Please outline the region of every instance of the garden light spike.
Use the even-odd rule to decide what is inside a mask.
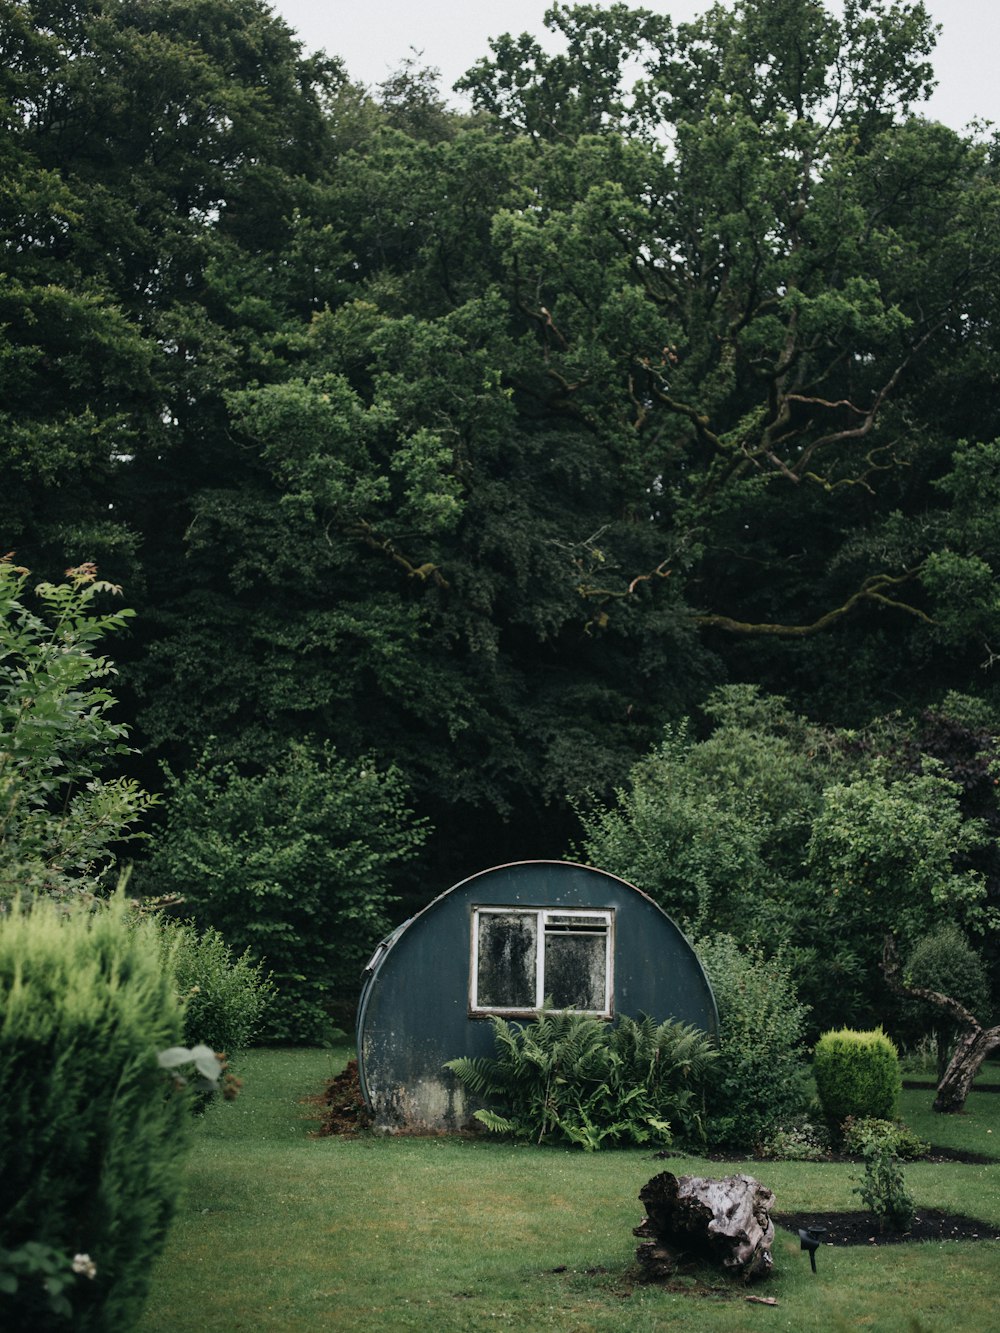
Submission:
[[[817,1250],[822,1243],[822,1239],[826,1233],[826,1227],[817,1226],[798,1230],[801,1244],[801,1250],[808,1251],[812,1270],[815,1274],[817,1270],[815,1255]]]

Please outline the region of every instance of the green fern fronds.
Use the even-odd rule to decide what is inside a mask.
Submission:
[[[701,1030],[669,1020],[659,1024],[647,1014],[637,1020],[622,1015],[614,1027],[588,1014],[544,1008],[535,1020],[521,1025],[493,1016],[495,1058],[459,1058],[446,1065],[473,1094],[495,1104],[474,1113],[489,1130],[539,1142],[570,1142],[590,1152],[605,1144],[670,1144],[675,1123],[689,1138],[700,1137],[699,1103],[702,1078],[717,1054],[710,1039]]]
[[[515,1129],[512,1121],[487,1109],[481,1109],[474,1112],[474,1118],[484,1124],[489,1131],[500,1133],[512,1133]]]

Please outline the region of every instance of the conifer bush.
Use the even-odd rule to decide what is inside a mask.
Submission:
[[[838,1136],[846,1118],[892,1120],[896,1119],[902,1082],[897,1047],[881,1028],[863,1032],[846,1029],[830,1031],[821,1036],[814,1051],[813,1069],[818,1097],[831,1132]]]
[[[181,1181],[181,1163],[190,1129],[189,1092],[178,1088],[157,1062],[158,1052],[181,1041],[183,1016],[171,973],[163,965],[159,935],[153,922],[132,922],[120,896],[99,911],[64,914],[52,903],[12,904],[0,917],[0,1249],[10,1260],[4,1270],[3,1329],[33,1331],[56,1326],[45,1283],[46,1265],[20,1262],[33,1253],[65,1257],[60,1298],[70,1304],[69,1326],[76,1330],[124,1330],[134,1326],[145,1297],[151,1263],[163,1245]]]

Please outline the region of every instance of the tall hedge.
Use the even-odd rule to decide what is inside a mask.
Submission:
[[[709,977],[719,1010],[719,1058],[708,1071],[705,1082],[705,1130],[709,1147],[745,1151],[759,1148],[779,1129],[788,1126],[804,1113],[808,1104],[807,1071],[803,1042],[808,1007],[800,1003],[787,963],[780,957],[767,957],[760,946],[743,947],[731,935],[719,934],[695,941],[695,949]]]
[[[190,1121],[186,1095],[176,1092],[157,1060],[157,1052],[180,1042],[183,1018],[170,972],[164,969],[155,925],[130,922],[119,899],[93,913],[63,915],[51,903],[13,907],[0,916],[0,1246],[15,1253],[27,1244],[44,1245],[69,1257],[87,1254],[97,1274],[80,1273],[66,1293],[72,1308],[70,1320],[54,1319],[39,1276],[20,1276],[16,1291],[3,1296],[5,1330],[66,1326],[78,1330],[121,1330],[133,1327],[145,1299],[151,1263],[163,1245],[178,1192]]]

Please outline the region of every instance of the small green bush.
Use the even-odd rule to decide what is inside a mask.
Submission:
[[[894,1122],[877,1118],[862,1118],[848,1117],[842,1125],[843,1147],[847,1153],[862,1155],[872,1145],[882,1144],[902,1160],[918,1160],[928,1155],[931,1146],[901,1121]]]
[[[582,1013],[544,1010],[535,1021],[521,1025],[492,1017],[497,1058],[459,1058],[446,1065],[473,1094],[496,1102],[495,1108],[476,1111],[474,1116],[490,1130],[537,1142],[568,1142],[592,1151],[604,1145],[671,1143],[675,1123],[692,1138],[699,1133],[698,1098],[705,1071],[716,1056],[709,1038],[696,1028],[667,1021],[658,1025],[647,1016],[638,1021],[622,1015],[614,1027]]]
[[[3,1329],[33,1331],[54,1326],[44,1280],[45,1256],[87,1256],[96,1273],[82,1272],[62,1292],[72,1308],[72,1329],[119,1331],[134,1327],[145,1297],[151,1263],[162,1248],[181,1182],[181,1163],[190,1130],[189,1092],[173,1090],[169,1075],[158,1064],[158,1052],[180,1043],[183,1017],[154,923],[134,923],[120,897],[95,912],[65,914],[48,901],[26,908],[16,902],[0,916],[0,1247],[7,1254]],[[68,1275],[62,1269],[52,1274],[61,1282]]]
[[[814,1051],[813,1069],[818,1097],[831,1132],[839,1139],[844,1121],[849,1117],[892,1120],[896,1118],[902,1082],[897,1047],[881,1028],[865,1032],[843,1029],[822,1034]]]
[[[742,1150],[755,1150],[783,1127],[801,1117],[809,1104],[808,1073],[802,1044],[808,1008],[799,1003],[789,969],[781,958],[767,958],[760,948],[744,948],[730,935],[717,935],[697,941],[694,946],[711,982],[719,1013],[719,1059],[707,1073],[705,1093],[705,1130],[709,1147]]]
[[[184,1042],[190,1046],[201,1043],[230,1056],[249,1047],[260,1030],[274,987],[261,964],[253,961],[248,950],[236,958],[219,931],[210,927],[201,932],[191,923],[168,923],[163,928],[164,952],[174,975],[178,994],[184,1009]]]
[[[756,1146],[759,1155],[766,1159],[788,1161],[818,1161],[828,1157],[830,1148],[829,1136],[824,1126],[814,1124],[807,1120],[801,1120],[790,1125],[778,1127]]]
[[[906,1187],[902,1165],[886,1137],[874,1133],[867,1141],[863,1149],[865,1175],[854,1190],[878,1220],[879,1231],[884,1231],[887,1225],[895,1231],[906,1232],[912,1225],[915,1214],[915,1202]]]

